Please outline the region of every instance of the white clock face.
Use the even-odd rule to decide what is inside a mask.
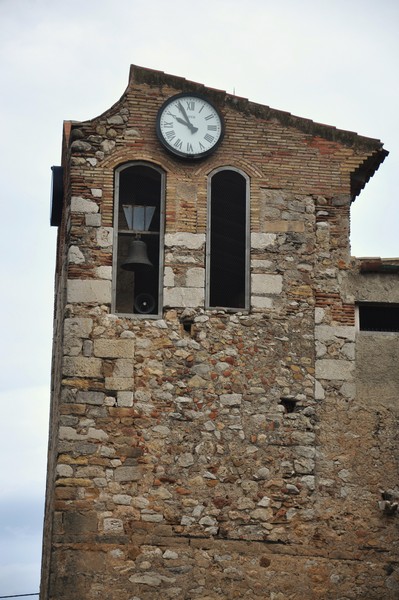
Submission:
[[[187,158],[201,158],[211,153],[221,141],[223,134],[223,126],[222,119],[217,110],[210,102],[200,96],[193,94],[179,94],[166,101],[159,111],[157,121],[157,134],[162,144],[170,151],[179,156]]]

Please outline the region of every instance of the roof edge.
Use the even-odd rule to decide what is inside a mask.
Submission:
[[[363,136],[352,131],[339,129],[333,126],[312,121],[313,120],[293,115],[290,113],[259,104],[242,97],[227,93],[226,91],[208,87],[204,85],[179,76],[171,75],[161,71],[135,65],[130,65],[129,85],[133,83],[146,83],[150,85],[167,85],[176,89],[186,91],[206,92],[214,99],[227,104],[236,109],[259,118],[270,120],[274,119],[284,126],[293,127],[313,136],[318,136],[333,142],[339,142],[348,146],[355,146],[360,149],[378,151],[383,150],[383,143],[378,139]],[[388,153],[384,149],[384,155],[379,165]]]

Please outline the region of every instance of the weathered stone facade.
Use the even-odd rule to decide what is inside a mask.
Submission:
[[[397,334],[359,334],[355,320],[356,301],[399,302],[398,274],[360,274],[361,261],[349,257],[349,205],[386,156],[380,142],[305,120],[163,73],[132,67],[128,88],[120,101],[104,114],[86,123],[65,123],[63,151],[64,200],[58,240],[51,423],[41,600],[83,599],[146,600],[155,598],[217,600],[238,598],[376,600],[398,598],[399,588],[397,517],[380,509],[381,491],[398,490],[398,377],[396,371],[399,344]],[[161,167],[166,173],[163,308],[161,318],[127,317],[112,313],[114,172],[121,164],[141,160]],[[209,174],[223,165],[244,171],[250,182],[250,311],[205,310],[205,255],[207,240],[207,182]],[[227,127],[224,141],[214,154],[202,161],[186,163],[169,156],[156,139],[154,123],[158,109],[166,98],[182,91],[198,92],[212,99],[222,113]]]

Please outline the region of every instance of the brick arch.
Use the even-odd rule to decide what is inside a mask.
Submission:
[[[246,160],[240,158],[231,162],[217,162],[207,163],[199,166],[199,168],[195,171],[194,175],[197,177],[203,176],[207,177],[214,171],[218,169],[230,169],[228,168],[237,169],[243,172],[248,176],[252,178],[263,178],[263,172],[257,167],[252,163]]]

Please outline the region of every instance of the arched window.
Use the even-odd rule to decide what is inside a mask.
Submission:
[[[163,271],[164,192],[165,175],[160,168],[144,163],[130,163],[117,169],[115,176],[114,239],[113,280],[113,312],[126,315],[159,315],[162,309],[162,290],[161,279]]]
[[[232,168],[224,168],[216,171],[210,176],[208,186],[208,222],[207,245],[207,308],[249,309],[249,178],[236,169]]]

